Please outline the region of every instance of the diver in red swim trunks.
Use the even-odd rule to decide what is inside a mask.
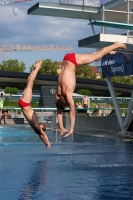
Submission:
[[[34,68],[30,75],[29,76],[27,80],[27,85],[24,91],[23,92],[22,96],[18,102],[19,106],[20,106],[25,117],[35,132],[36,133],[37,133],[40,138],[44,143],[46,146],[46,148],[50,148],[50,143],[47,136],[45,132],[46,128],[46,127],[42,122],[38,122],[38,119],[36,114],[32,108],[30,104],[30,103],[32,99],[32,92],[33,84],[39,69],[40,69],[42,62],[42,60],[41,60],[34,64]]]
[[[66,137],[73,133],[75,120],[75,109],[74,102],[72,96],[76,85],[76,81],[75,72],[76,66],[83,64],[88,64],[99,60],[105,55],[109,53],[114,54],[116,49],[118,48],[122,48],[125,49],[126,47],[126,45],[122,43],[118,42],[114,43],[114,44],[101,49],[100,51],[92,53],[93,54],[76,54],[74,53],[70,54],[66,54],[64,58],[61,72],[58,79],[58,85],[56,95],[56,102],[55,102],[57,109],[57,114],[60,130],[62,136],[65,132],[66,134],[63,136]],[[63,125],[62,116],[62,110],[69,106],[70,108],[70,129],[68,130],[65,129]]]

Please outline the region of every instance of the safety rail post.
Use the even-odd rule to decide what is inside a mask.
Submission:
[[[122,129],[123,133],[127,132],[127,130],[133,118],[132,116],[133,102],[133,90],[132,93],[128,108],[124,122],[123,127],[123,131]]]
[[[127,24],[129,24],[129,0],[127,0]],[[127,44],[129,41],[129,30],[127,30]]]
[[[102,19],[104,22],[105,18],[105,8],[103,3],[102,7],[103,9]],[[106,31],[106,28],[104,27],[102,27],[102,31],[105,35]]]
[[[89,18],[90,24],[94,35],[96,35],[96,34],[93,24],[92,25],[91,21],[92,23],[91,18]]]
[[[113,86],[113,85],[110,78],[106,78],[107,83],[108,87],[109,90],[111,95],[112,99],[116,112],[116,113],[118,120],[121,130],[123,130],[123,121],[120,110],[116,97],[115,92]]]
[[[83,1],[83,10],[84,8],[84,0]]]

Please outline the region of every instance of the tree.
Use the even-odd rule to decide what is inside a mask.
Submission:
[[[117,83],[124,84],[133,85],[133,77],[131,76],[119,76],[115,77],[111,77],[111,81]],[[102,74],[101,74],[99,79],[97,80],[104,81],[105,81],[105,78],[102,78]]]
[[[19,62],[18,60],[14,60],[10,59],[11,60],[3,60],[0,65],[0,70],[3,71],[18,72],[24,72],[25,68],[26,70],[25,63],[23,61]]]
[[[78,92],[78,94],[85,95],[91,95],[91,91],[86,89],[80,89]]]
[[[13,94],[17,94],[18,92],[18,88],[12,87],[7,87],[4,89],[4,93],[10,94],[10,98]]]
[[[80,65],[76,67],[76,77],[79,78],[85,78],[96,79],[96,75],[93,70],[91,66],[90,68],[88,65]]]
[[[113,82],[124,84],[127,84],[132,85],[133,83],[133,77],[129,76],[121,76],[117,77],[112,77],[111,80]]]
[[[58,75],[57,70],[58,68],[59,70],[59,66],[57,62],[56,61],[54,62],[51,61],[51,59],[45,59],[47,60],[43,60],[42,65],[39,71],[40,74],[53,75]],[[34,65],[32,65],[32,68],[31,66],[30,71],[32,71],[34,67]]]

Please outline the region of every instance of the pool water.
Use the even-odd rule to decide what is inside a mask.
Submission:
[[[66,138],[60,137],[59,133],[54,131],[48,130],[47,131],[51,143],[51,149],[46,149],[44,145],[30,127],[6,127],[4,128],[0,128],[0,200],[107,200],[129,200],[133,199],[133,144],[129,142],[125,142],[119,139],[115,139],[95,137],[87,134],[75,134]]]

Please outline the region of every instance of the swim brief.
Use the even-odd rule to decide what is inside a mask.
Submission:
[[[68,61],[69,61],[75,65],[76,66],[78,66],[77,61],[76,63],[75,53],[69,53],[65,55],[63,61],[67,60]]]
[[[25,102],[21,99],[19,99],[18,103],[21,108],[25,107],[30,106],[30,103],[27,103]]]

